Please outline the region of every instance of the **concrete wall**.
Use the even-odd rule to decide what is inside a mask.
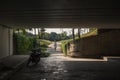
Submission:
[[[90,37],[84,38],[75,42],[75,44],[71,43],[70,44],[69,54],[72,56],[82,57],[86,56],[84,57],[88,57],[97,56],[95,57],[99,56],[97,57],[102,56],[108,56],[112,55],[117,56],[119,55],[120,57],[120,30],[115,30],[111,31],[108,32],[104,33],[103,33],[99,35]]]
[[[10,29],[9,32],[9,49],[10,55],[13,55],[13,29]]]
[[[12,33],[12,29],[11,29],[4,27],[0,26],[0,58],[1,58],[12,55],[13,53],[12,49],[13,49],[12,45],[14,44],[11,42],[13,42],[12,37],[13,37]]]

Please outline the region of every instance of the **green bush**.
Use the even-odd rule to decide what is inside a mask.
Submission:
[[[62,46],[62,50],[65,56],[67,56],[67,47],[65,43],[64,43],[60,46]]]
[[[47,57],[51,54],[45,51],[47,50],[49,44],[52,43],[50,41],[41,39],[36,40],[39,42],[40,42],[40,46],[41,50],[42,54],[41,52],[41,57]]]
[[[48,49],[45,47],[41,46],[40,48],[42,52],[44,52]]]
[[[51,45],[51,42],[47,40],[40,39],[36,40],[41,43],[39,44],[43,47],[46,47],[47,48],[50,43]]]
[[[73,40],[71,39],[67,40],[65,40],[61,41],[61,47],[64,54],[65,56],[69,55],[67,53],[67,50],[69,46],[69,43]]]
[[[30,37],[28,37],[22,34],[15,34],[14,32],[14,39],[15,37],[14,41],[15,40],[14,44],[16,44],[15,48],[16,50],[15,49],[15,54],[26,54],[29,50],[33,49],[33,43],[34,39]]]
[[[41,57],[47,57],[51,54],[46,52],[41,52]]]
[[[25,34],[20,34],[14,33],[14,38],[13,36],[14,40],[14,51],[15,49],[14,54],[28,54],[28,53],[30,50],[40,48],[41,50],[41,56],[44,57],[48,57],[50,54],[46,52],[46,51],[48,47],[48,45],[52,42],[45,40],[37,39],[37,41],[36,41],[36,37],[32,36],[32,37],[24,35]],[[37,45],[34,44],[36,43]]]

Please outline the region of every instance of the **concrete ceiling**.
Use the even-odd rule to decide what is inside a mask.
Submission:
[[[64,27],[62,28],[81,27],[88,27],[107,28],[120,28],[120,3],[115,0],[39,0],[27,1],[17,0],[13,2],[9,0],[10,1],[6,1],[4,0],[0,2],[0,24],[12,27],[23,27],[27,28],[34,27],[40,27],[53,28],[57,28]]]

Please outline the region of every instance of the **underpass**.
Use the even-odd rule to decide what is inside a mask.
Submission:
[[[119,48],[120,44],[119,39],[120,33],[119,35],[120,21],[120,9],[119,2],[115,0],[108,1],[106,0],[99,0],[101,1],[95,0],[41,0],[37,1],[13,1],[15,2],[9,1],[1,1],[0,6],[0,55],[0,59],[3,59],[9,57],[11,58],[14,54],[13,53],[15,49],[14,50],[13,37],[13,29],[22,28],[26,29],[31,28],[84,28],[94,28],[103,29],[103,33],[105,28],[106,29],[118,29],[117,33],[116,34],[113,32],[109,33],[109,37],[107,34],[101,35],[101,37],[95,37],[90,46],[92,46],[92,47],[86,48],[90,40],[88,39],[84,40],[78,45],[84,44],[84,51],[81,47],[79,50],[83,51],[82,53],[83,55],[83,52],[89,54],[88,50],[92,52],[92,51],[96,51],[96,49],[96,48],[101,51],[97,51],[100,54],[105,54],[110,55],[109,51],[110,52],[111,52],[113,56],[117,56],[119,59],[119,52],[120,54]],[[119,61],[117,60],[113,60],[114,57],[108,59],[109,58],[105,58],[104,57],[105,61],[101,59],[76,58],[64,57],[60,50],[56,51],[54,51],[51,46],[51,48],[47,51],[52,53],[50,57],[46,58],[42,58],[41,62],[36,66],[32,66],[28,68],[29,67],[23,66],[23,67],[19,72],[14,75],[16,76],[11,77],[11,80],[16,80],[20,79],[23,80],[28,79],[33,80],[40,79],[47,80],[45,79],[52,80],[56,79],[69,80],[77,80],[81,79],[86,80],[101,80],[99,79],[107,80],[105,79],[114,80],[119,80],[119,72],[120,74],[119,65]],[[99,43],[97,41],[102,42],[100,41],[104,41],[95,47],[93,47],[93,44],[95,45]],[[10,64],[14,63],[11,60]],[[102,53],[104,49],[105,53]],[[91,54],[95,54],[97,53],[93,53]],[[107,42],[110,41],[111,43]],[[110,59],[110,61],[106,61],[109,60]],[[115,35],[118,34],[117,36]],[[113,53],[116,52],[115,54]]]

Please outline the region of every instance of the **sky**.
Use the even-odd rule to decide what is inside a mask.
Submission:
[[[71,34],[72,30],[71,28],[63,28],[65,29],[61,28],[45,28],[46,30],[46,32],[51,33],[52,32],[61,33],[65,31],[68,33],[66,34]]]
[[[65,32],[63,31],[67,32],[67,36],[68,35],[72,34],[72,28],[45,28],[45,32],[52,33],[50,32],[55,32],[59,34],[60,33]],[[77,27],[75,30],[75,34],[78,32]],[[30,31],[30,32],[34,34],[34,31]],[[38,33],[38,32],[37,31],[37,33]]]
[[[45,28],[46,30],[46,32],[51,33],[51,32],[62,33],[64,31],[68,32],[67,33],[67,35],[73,34],[72,33],[72,28]],[[80,28],[83,30],[84,29],[85,31],[84,30],[83,34],[90,31],[88,30],[89,28]],[[78,34],[78,28],[76,28],[74,30],[76,35],[77,32]],[[82,33],[81,32],[81,34],[82,34]]]

